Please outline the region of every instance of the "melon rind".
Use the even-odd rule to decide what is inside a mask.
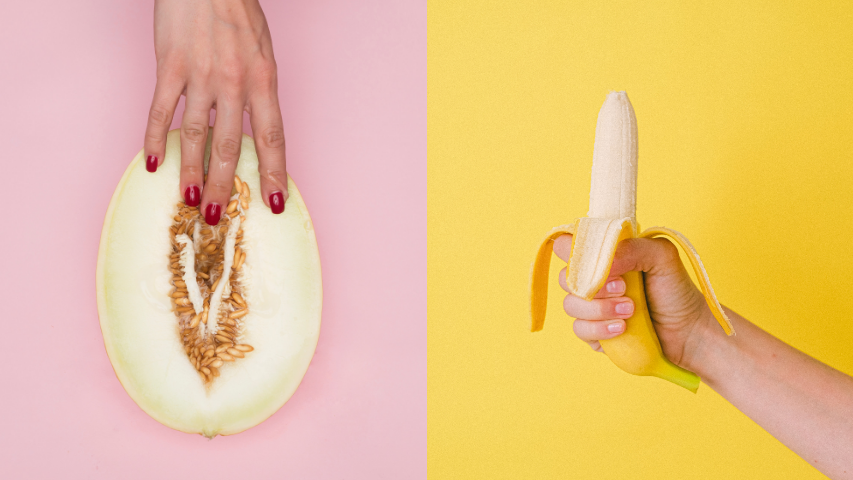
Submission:
[[[153,173],[146,172],[142,152],[135,157],[120,180],[107,211],[100,241],[96,278],[98,310],[106,350],[117,377],[132,399],[155,420],[177,430],[209,436],[235,434],[257,425],[277,411],[294,393],[309,366],[319,336],[322,301],[322,285],[319,255],[312,222],[296,185],[288,178],[289,196],[284,214],[273,215],[261,199],[257,156],[252,138],[244,135],[236,174],[251,187],[251,195],[242,243],[247,256],[242,269],[245,296],[250,308],[242,340],[256,349],[237,361],[222,366],[221,375],[206,387],[185,354],[178,333],[178,324],[169,300],[171,274],[167,271],[170,246],[168,235],[176,205],[179,201],[180,131],[169,132],[164,163]]]

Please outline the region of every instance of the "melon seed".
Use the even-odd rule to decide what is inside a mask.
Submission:
[[[234,185],[237,195],[228,204],[220,225],[212,227],[204,223],[198,207],[188,207],[182,202],[177,203],[172,225],[169,229],[172,240],[172,250],[169,256],[169,271],[173,274],[172,285],[176,288],[168,294],[174,301],[175,313],[180,325],[181,338],[187,357],[205,383],[220,375],[218,368],[225,362],[245,357],[245,353],[254,350],[250,345],[236,345],[235,339],[240,333],[237,320],[249,313],[248,305],[242,294],[239,271],[246,257],[246,252],[242,246],[243,228],[238,229],[235,239],[235,245],[230,276],[224,274],[224,255],[226,235],[233,218],[240,214],[242,222],[246,218],[241,215],[247,209],[251,197],[248,184],[235,176]],[[230,305],[234,310],[229,313],[223,311],[216,333],[199,325],[208,323],[211,296],[224,276],[229,277],[230,296],[222,301],[224,305]],[[189,235],[195,244],[193,265],[197,283],[189,288],[183,279],[182,250],[187,242],[177,243],[176,237],[182,234]],[[201,293],[203,304],[201,313],[194,310],[199,306],[194,304],[196,292]],[[201,228],[194,228],[197,222]]]
[[[235,357],[242,358],[244,357],[244,353],[241,351],[235,348],[227,348],[227,353]]]

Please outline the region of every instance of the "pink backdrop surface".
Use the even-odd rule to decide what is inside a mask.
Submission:
[[[288,149],[288,168],[304,196],[315,225],[323,270],[324,300],[322,329],[316,354],[299,390],[282,409],[261,425],[237,435],[210,440],[163,427],[140,410],[117,382],[104,349],[96,311],[95,271],[99,237],[106,208],[122,172],[141,146],[155,78],[151,2],[33,0],[0,5],[0,129],[4,208],[0,239],[4,364],[0,372],[0,478],[426,478],[426,2],[389,0],[262,1],[274,40]]]

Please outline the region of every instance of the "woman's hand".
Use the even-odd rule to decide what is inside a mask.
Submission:
[[[277,94],[277,73],[268,26],[257,0],[156,0],[154,17],[157,82],[147,124],[144,146],[147,170],[153,173],[163,161],[167,135],[180,95],[186,96],[186,106],[181,125],[181,169],[180,188],[188,205],[201,207],[208,224],[218,224],[224,205],[228,204],[241,148],[243,110],[249,112],[258,155],[262,198],[273,213],[281,213],[288,196],[283,126]],[[207,179],[205,183],[203,161],[209,126],[209,115],[212,107],[216,113]]]
[[[564,300],[565,311],[575,318],[574,332],[600,352],[599,340],[612,338],[624,331],[624,319],[629,318],[633,309],[632,301],[624,296],[625,284],[620,275],[633,270],[643,272],[649,310],[664,353],[674,363],[698,374],[704,382],[805,460],[832,478],[853,478],[853,378],[818,361],[784,343],[729,309],[724,310],[739,334],[729,338],[717,324],[698,289],[693,284],[680,260],[675,246],[666,239],[629,239],[618,245],[607,283],[591,302],[569,295]],[[567,261],[571,251],[572,235],[563,235],[554,242],[554,252]],[[565,269],[560,273],[560,283],[566,290]],[[623,326],[620,332],[609,332],[609,325]],[[631,306],[630,311],[620,311],[618,305],[627,303]]]
[[[625,282],[621,275],[629,271],[643,271],[647,300],[651,316],[665,355],[674,363],[689,369],[690,360],[701,342],[702,334],[710,322],[715,322],[702,294],[694,285],[680,259],[676,247],[666,239],[629,239],[618,244],[610,274],[604,286],[590,302],[570,294],[564,298],[564,309],[568,315],[575,317],[574,331],[577,336],[591,345],[594,350],[601,351],[600,340],[614,338],[625,331],[625,320],[633,314],[634,306],[632,300],[624,295],[626,287]],[[561,259],[568,261],[571,251],[572,235],[564,235],[555,240],[554,251]],[[560,285],[567,291],[565,267],[560,273]]]

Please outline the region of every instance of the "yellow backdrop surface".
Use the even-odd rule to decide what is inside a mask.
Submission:
[[[682,231],[698,249],[721,301],[786,342],[849,374],[853,372],[853,200],[853,33],[853,11],[841,1],[832,7],[811,2],[698,2],[434,1],[428,7],[428,465],[431,478],[762,479],[810,479],[822,476],[705,385],[695,395],[659,379],[629,376],[574,337],[561,305],[563,293],[555,281],[560,262],[555,258],[545,331],[529,334],[528,274],[538,242],[551,227],[586,215],[595,127],[598,111],[609,90],[626,90],[637,113],[640,148],[638,219],[643,226],[663,225]]]

